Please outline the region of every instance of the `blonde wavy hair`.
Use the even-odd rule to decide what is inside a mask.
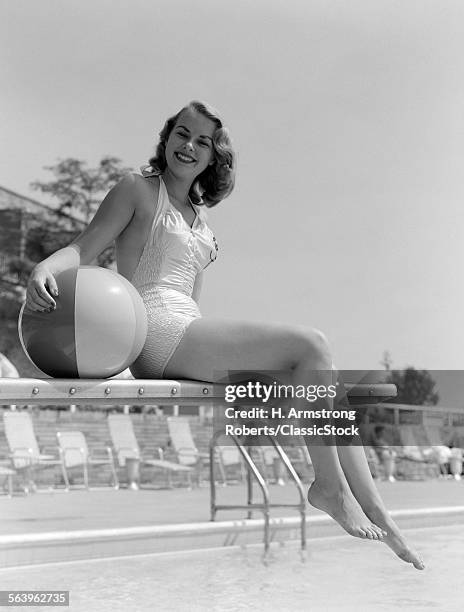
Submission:
[[[214,160],[194,181],[189,192],[190,197],[195,204],[203,204],[208,207],[213,207],[225,198],[232,192],[235,182],[235,175],[236,157],[229,134],[216,110],[206,103],[196,100],[189,103],[173,116],[167,120],[159,135],[159,142],[156,148],[155,155],[149,159],[149,168],[156,174],[162,174],[167,166],[165,153],[167,141],[181,113],[185,110],[194,110],[212,121],[216,126],[212,139]]]

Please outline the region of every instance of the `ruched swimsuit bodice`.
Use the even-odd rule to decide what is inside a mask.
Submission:
[[[191,296],[197,274],[206,268],[217,256],[217,245],[214,235],[206,223],[205,214],[201,207],[192,206],[197,214],[191,228],[180,213],[171,203],[163,179],[159,177],[160,182],[158,201],[148,239],[132,278],[132,282],[139,292],[145,304],[147,310],[149,329],[147,340],[140,356],[131,369],[136,377],[161,377],[168,360],[177,346],[187,326],[192,320],[201,316],[198,306]],[[153,368],[149,367],[150,359],[153,363]],[[143,362],[143,368],[139,367]]]

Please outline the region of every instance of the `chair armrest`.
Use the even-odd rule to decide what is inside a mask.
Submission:
[[[206,465],[209,461],[209,452],[200,452],[197,448],[193,447],[189,447],[187,448],[183,448],[177,449],[176,453],[179,461],[181,457],[186,457],[195,458],[197,462],[201,462]]]
[[[140,459],[143,460],[164,459],[164,452],[162,448],[151,446],[145,446],[143,450],[141,451],[140,455]]]
[[[28,459],[32,461],[33,456],[32,455],[32,449],[27,447],[14,447],[9,454],[9,456],[13,459],[19,458]]]
[[[32,454],[32,448],[28,447],[14,447],[9,454],[11,455],[15,453],[17,451],[23,451],[27,454]]]
[[[98,446],[90,448],[89,448],[88,452],[89,454],[89,458],[99,458],[99,456],[105,455],[111,458],[113,458],[113,451],[111,447],[106,445],[104,446]]]
[[[45,454],[43,455],[49,454],[53,454],[57,457],[61,456],[60,455],[60,447],[56,446],[44,446],[41,448],[39,448],[40,454]]]

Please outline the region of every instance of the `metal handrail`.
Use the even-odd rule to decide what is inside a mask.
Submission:
[[[247,519],[252,519],[252,510],[262,510],[264,519],[264,530],[263,539],[265,556],[269,553],[270,541],[270,508],[285,507],[298,508],[301,518],[300,528],[301,534],[301,550],[306,551],[306,502],[304,489],[300,479],[284,450],[272,436],[264,436],[270,440],[284,464],[291,478],[296,484],[300,499],[299,503],[270,503],[269,490],[265,480],[259,471],[249,452],[234,434],[229,436],[237,447],[247,466],[247,504],[227,504],[217,505],[216,500],[216,487],[214,454],[218,439],[226,433],[220,430],[215,432],[211,438],[209,450],[210,454],[210,493],[211,521],[214,521],[218,510],[230,510],[243,509],[247,510]],[[254,476],[263,493],[263,503],[253,503],[253,485],[252,476]]]

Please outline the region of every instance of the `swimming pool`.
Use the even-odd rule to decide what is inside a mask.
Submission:
[[[464,524],[407,530],[408,539],[419,549],[428,567],[420,572],[400,561],[383,544],[342,536],[310,539],[307,561],[302,564],[297,545],[274,546],[268,565],[262,563],[262,546],[151,555],[75,562],[0,570],[1,589],[70,590],[70,608],[39,608],[43,610],[69,609],[73,612],[105,612],[186,611],[191,612],[286,611],[341,611],[345,612],[422,611],[428,609],[450,612],[462,610],[464,606],[462,579],[464,572]],[[13,608],[28,611],[32,608]]]

